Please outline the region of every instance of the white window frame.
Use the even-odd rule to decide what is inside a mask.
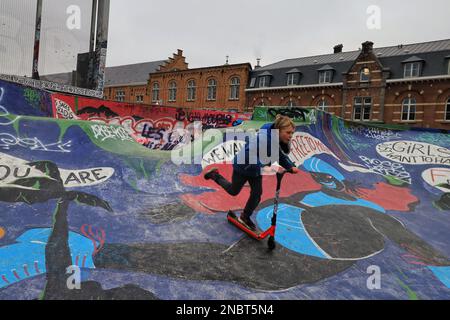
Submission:
[[[295,105],[294,101],[290,100],[287,105],[287,107],[295,107]]]
[[[360,75],[360,82],[369,82],[370,80],[370,69],[366,67],[362,69],[361,68]],[[364,71],[367,70],[368,70],[368,74],[366,75]],[[366,77],[364,80],[363,77]]]
[[[154,82],[152,88],[152,102],[157,102],[161,99],[159,99],[160,95],[160,87],[158,82]]]
[[[217,97],[217,80],[213,79],[209,79],[208,81],[207,90],[207,101],[216,101]]]
[[[257,87],[262,88],[266,88],[267,86],[267,76],[263,76],[259,78],[259,86]]]
[[[232,77],[230,81],[230,93],[229,100],[239,100],[240,90],[240,78],[238,77]]]
[[[187,84],[187,101],[195,101],[196,99],[196,84],[195,80],[189,80]]]
[[[332,79],[332,70],[326,70],[324,71],[320,71],[319,74],[319,84],[331,83]]]
[[[296,80],[296,76],[299,74],[297,73],[289,73],[287,76],[287,86],[292,86],[297,85]]]
[[[321,100],[319,101],[317,106],[319,110],[326,111],[328,107],[327,101],[325,100]]]
[[[446,104],[446,108],[444,116],[445,121],[450,121],[450,99],[449,97]]]
[[[168,101],[171,102],[176,102],[177,94],[177,85],[175,81],[171,81],[169,84],[169,97]]]
[[[448,71],[447,69],[447,74],[450,75],[450,59],[448,59],[447,65]]]
[[[256,84],[256,78],[251,78],[250,85],[251,88],[254,88]]]
[[[139,103],[143,103],[144,101],[144,95],[136,95],[136,102]]]
[[[125,98],[125,91],[123,90],[118,90],[116,91],[115,100],[119,102],[124,102]]]
[[[404,98],[402,102],[401,121],[414,121],[416,120],[416,116],[417,110],[416,111],[417,102],[415,98]],[[406,113],[407,115],[407,119],[404,119],[404,114]],[[414,107],[414,112],[411,112],[412,107]],[[407,108],[407,112],[405,112],[405,108]]]
[[[404,78],[412,78],[419,77],[421,76],[421,72],[422,64],[421,62],[413,62],[409,63],[406,63],[404,67]],[[417,66],[417,68],[414,67]]]
[[[356,121],[363,121],[361,122],[367,121],[365,122],[370,121],[372,108],[372,98],[370,97],[355,97],[354,99],[353,114],[353,120]],[[359,112],[360,116],[356,117],[358,108],[360,109]],[[360,100],[360,102],[357,101]]]

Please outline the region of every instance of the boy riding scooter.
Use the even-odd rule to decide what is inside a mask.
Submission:
[[[262,177],[261,173],[264,167],[272,165],[269,163],[261,163],[260,152],[256,152],[257,163],[250,163],[250,153],[254,154],[256,150],[250,150],[250,144],[248,141],[245,146],[238,155],[233,159],[233,169],[232,182],[227,181],[224,177],[220,175],[217,168],[210,169],[203,177],[207,180],[213,180],[223,188],[230,195],[235,196],[239,194],[246,182],[249,182],[251,190],[249,198],[244,209],[238,220],[252,231],[256,231],[256,226],[250,218],[254,211],[261,201],[262,189]],[[278,134],[279,140],[279,158],[278,162],[281,167],[292,173],[298,173],[299,171],[290,160],[288,156],[290,149],[290,142],[295,131],[295,125],[289,117],[278,115],[273,123],[264,125],[257,134],[257,142],[255,145],[260,146],[260,140],[266,143],[268,152],[270,153],[272,140],[271,130],[279,130]],[[245,154],[245,163],[239,163],[238,159],[244,159]],[[268,154],[269,158],[272,155]]]

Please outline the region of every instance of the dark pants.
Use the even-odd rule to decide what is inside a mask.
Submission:
[[[262,176],[254,177],[250,177],[242,175],[238,173],[234,170],[232,177],[232,182],[227,181],[224,177],[219,174],[215,175],[213,179],[216,183],[220,185],[229,195],[235,196],[239,194],[243,187],[246,182],[248,181],[251,189],[250,196],[248,200],[244,209],[244,214],[250,217],[259,204],[261,200],[262,190]]]

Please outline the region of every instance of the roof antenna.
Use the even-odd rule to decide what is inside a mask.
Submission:
[[[226,65],[230,64],[229,63],[229,57],[227,54],[226,59]]]

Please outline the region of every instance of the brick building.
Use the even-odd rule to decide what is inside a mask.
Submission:
[[[104,93],[105,99],[129,103],[141,103],[149,105],[161,105],[188,108],[244,111],[246,104],[246,96],[245,91],[251,67],[249,63],[215,66],[189,69],[182,50],[178,50],[173,56],[165,60],[106,68],[105,73],[105,88]]]
[[[286,60],[263,67],[256,67],[249,75],[250,80],[246,91],[249,110],[259,105],[272,106],[312,106],[326,110],[347,120],[366,121],[394,124],[406,124],[420,127],[450,129],[450,40],[430,42],[373,49],[373,42],[364,42],[360,51],[342,52],[342,45],[335,46],[333,54]]]
[[[177,50],[179,51],[167,60],[154,72],[150,74],[147,90],[152,104],[157,104],[187,108],[216,109],[240,111],[244,111],[246,104],[246,96],[245,91],[248,80],[248,76],[252,68],[249,63],[237,64],[227,64],[216,66],[189,69],[181,50]]]
[[[104,96],[106,100],[111,100],[130,103],[140,103],[149,104],[151,103],[150,98],[147,93],[147,83],[150,73],[156,71],[164,62],[162,59],[161,61],[157,61],[127,65],[112,67],[107,67],[105,70],[105,81]]]

